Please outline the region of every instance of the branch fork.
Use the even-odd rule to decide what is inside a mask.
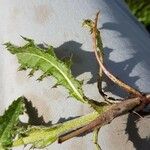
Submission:
[[[104,74],[116,84],[122,88],[127,92],[132,95],[132,98],[126,99],[125,99],[119,103],[115,104],[112,104],[110,108],[106,111],[98,116],[95,120],[91,121],[89,124],[82,127],[76,130],[60,136],[58,142],[61,143],[69,139],[82,134],[86,132],[89,132],[99,128],[105,125],[110,123],[113,119],[124,114],[128,113],[132,111],[140,111],[144,109],[144,107],[150,104],[150,94],[145,94],[135,89],[119,79],[120,78],[115,77],[111,72],[107,70],[103,62],[101,55],[97,49],[97,41],[98,31],[97,27],[98,17],[100,12],[99,11],[96,15],[96,16],[93,28],[91,31],[92,31],[93,49],[98,63]]]

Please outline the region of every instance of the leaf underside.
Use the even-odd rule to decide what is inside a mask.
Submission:
[[[72,76],[70,69],[70,63],[72,62],[68,62],[66,63],[58,59],[55,54],[52,46],[47,46],[46,49],[42,48],[35,44],[33,40],[23,37],[23,39],[28,43],[23,46],[20,47],[12,44],[12,43],[9,42],[4,44],[9,51],[13,54],[16,54],[17,57],[19,62],[21,65],[19,69],[20,70],[25,70],[29,68],[32,71],[28,74],[31,76],[33,75],[35,71],[40,70],[42,70],[43,73],[44,74],[39,77],[39,80],[41,80],[47,76],[51,76],[51,75],[57,79],[57,85],[61,85],[68,89],[70,96],[71,96],[84,103],[87,103],[87,99],[84,98],[84,96],[82,88],[82,82],[79,81]]]
[[[24,98],[22,97],[20,97],[11,104],[8,109],[4,112],[3,116],[0,116],[0,149],[3,150],[7,149],[7,147],[11,146],[13,139],[15,136],[17,128],[17,124],[19,123],[19,115],[20,115],[24,112],[25,108],[24,103]]]

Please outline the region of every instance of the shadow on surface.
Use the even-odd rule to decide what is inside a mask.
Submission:
[[[27,100],[28,99],[24,98],[25,103],[26,113],[28,114],[29,118],[28,123],[29,125],[38,126],[42,126],[49,127],[53,125],[56,125],[51,123],[53,122],[49,121],[50,122],[45,122],[43,116],[40,116],[39,118],[38,114],[38,110],[34,107],[33,106],[32,102]],[[63,123],[67,121],[75,119],[80,117],[82,116],[74,116],[76,117],[61,118],[60,118],[56,124]],[[79,137],[84,136],[90,132],[92,132],[90,131],[88,132],[87,132],[76,137]],[[26,123],[22,123],[23,127],[24,126],[28,125]]]
[[[38,113],[38,109],[36,109],[33,105],[31,101],[28,101],[25,97],[24,100],[25,104],[26,112],[27,113],[29,118],[28,122],[30,125],[34,125],[36,126],[40,125],[47,126],[47,127],[52,125],[52,122],[51,121],[47,122],[45,122],[43,116],[40,116],[39,118]],[[74,116],[76,117],[61,118],[60,118],[56,124],[58,123],[62,123],[67,121],[75,119],[81,117],[79,116]]]
[[[61,123],[71,120],[75,119],[80,117],[81,116],[76,116],[74,117],[64,118],[60,118],[57,123]]]
[[[74,41],[69,41],[67,42],[66,42],[60,46],[55,50],[56,54],[59,58],[66,57],[73,55],[73,61],[72,72],[75,77],[76,77],[86,72],[90,72],[92,76],[87,83],[90,84],[97,82],[98,76],[98,65],[96,61],[94,52],[85,51],[82,49],[81,48],[82,44]],[[138,87],[136,87],[135,83],[139,78],[138,76],[130,77],[129,74],[130,74],[137,63],[137,54],[131,58],[122,62],[114,62],[109,59],[109,56],[113,49],[106,47],[105,46],[104,51],[105,62],[108,69],[109,70],[115,75],[119,78],[123,79],[122,80],[130,85],[131,85],[138,89]],[[106,77],[104,79],[107,84],[107,85],[104,89],[104,91],[108,92],[106,91],[112,92],[112,93],[121,97],[123,97],[127,96],[127,94]]]
[[[143,88],[141,92],[149,92],[147,88],[145,88],[140,85],[140,87],[135,86],[135,84],[134,79],[136,82],[139,78],[137,75],[133,80],[133,77],[129,77],[129,75],[134,67],[136,67],[137,64],[141,64],[144,68],[142,71],[142,69],[136,72],[135,74],[141,74],[140,80],[142,80],[141,77],[147,78],[142,74],[145,74],[141,72],[144,70],[149,70],[150,68],[150,63],[149,59],[150,55],[149,46],[150,48],[150,43],[148,38],[149,36],[144,29],[136,19],[131,14],[127,8],[122,1],[116,1],[116,3],[112,3],[112,5],[109,4],[109,1],[105,1],[110,9],[108,10],[115,19],[116,20],[111,20],[111,22],[104,22],[101,27],[100,29],[105,31],[113,31],[116,38],[113,39],[114,42],[124,41],[126,44],[123,48],[123,49],[120,48],[119,50],[124,52],[128,50],[129,51],[131,50],[133,54],[131,54],[132,58],[117,64],[118,68],[120,69],[115,69],[115,63],[113,68],[113,65],[112,68],[112,72],[116,73],[118,77],[125,81],[134,87],[138,89]],[[127,67],[124,72],[125,73],[123,76],[123,68],[120,67],[126,65]],[[145,87],[149,87],[149,83],[144,83]],[[150,74],[146,72],[146,76],[150,77]],[[118,12],[122,12],[119,15]],[[108,63],[108,65],[112,65],[110,64]],[[116,42],[115,45],[117,45]],[[108,60],[110,59],[105,59]]]
[[[92,76],[90,80],[89,78],[88,84],[91,84],[97,82],[98,74],[97,75],[98,70],[98,66],[95,57],[94,52],[91,52],[85,51],[81,48],[82,44],[74,41],[68,41],[63,44],[55,49],[56,55],[61,59],[73,55],[73,61],[72,72],[75,77],[76,77],[86,72],[90,72]],[[109,59],[110,53],[113,52],[113,49],[106,47],[104,48],[105,54],[105,62],[107,67],[113,74],[117,76],[130,85],[131,85],[138,89],[138,87],[136,87],[135,83],[139,78],[138,76],[134,76],[130,77],[129,75],[132,71],[132,70],[138,62],[142,61],[142,58],[137,60],[141,54],[141,53],[136,52],[133,57],[129,59],[122,62],[115,62]],[[129,115],[126,131],[129,135],[129,141],[130,139],[133,143],[136,149],[140,150],[141,146],[141,142],[142,143],[142,147],[146,148],[149,144],[149,140],[145,139],[141,139],[138,133],[138,129],[136,127],[134,122],[135,120],[130,116]],[[37,115],[37,111],[32,105],[29,101],[27,104],[28,104],[29,109],[27,110],[30,115],[31,118],[29,120],[31,124],[42,125],[40,124],[45,125],[45,122],[43,121],[43,117],[38,117]],[[118,95],[122,97],[126,96],[125,92],[123,91],[113,83],[106,77],[105,76],[105,80],[107,84],[107,85],[104,89],[104,91],[109,91],[116,95]],[[77,117],[69,117],[68,119],[62,118],[57,122],[60,123],[76,118]],[[79,136],[81,136],[87,134],[86,132],[85,134]],[[51,123],[50,121],[49,126]]]
[[[68,58],[72,56],[72,58],[73,64],[71,68],[72,74],[76,77],[84,73],[89,72],[91,73],[91,77],[87,83],[88,84],[92,84],[98,81],[98,69],[99,67],[96,61],[94,52],[92,52],[86,51],[81,48],[82,46],[82,44],[74,41],[68,41],[63,44],[55,49],[55,52],[58,58],[62,60],[65,58]],[[135,53],[133,57],[122,62],[115,62],[109,59],[110,55],[114,50],[110,48],[106,47],[104,47],[104,52],[105,62],[106,66],[110,72],[111,72],[116,76],[126,83],[132,86],[137,89],[139,88],[135,85],[136,81],[140,78],[137,76],[129,76],[129,75],[132,71],[132,70],[137,64],[139,62],[143,61],[141,57],[140,59],[141,54],[137,52],[138,53]],[[108,78],[105,76],[104,75],[104,80],[107,84],[106,83],[106,87],[104,87],[104,91],[106,92],[110,92],[121,97],[126,97],[129,95],[125,92],[116,85]],[[40,47],[45,48],[44,45],[40,44],[39,45]]]
[[[128,133],[128,140],[130,140],[133,144],[136,150],[149,150],[150,146],[150,137],[145,138],[141,138],[141,137],[138,132],[138,129],[136,125],[136,120],[137,122],[139,118],[140,117],[135,115],[135,114],[129,114],[127,122],[127,125],[125,131],[127,135]],[[149,132],[150,134],[150,129]]]
[[[32,102],[27,100],[26,98],[25,101],[26,113],[28,114],[29,118],[28,123],[31,125],[36,125],[34,126],[39,125],[49,126],[52,125],[52,122],[50,121],[46,123],[44,120],[43,116],[40,116],[39,118],[38,114],[38,110],[33,106]]]
[[[132,71],[135,66],[136,66],[137,62],[137,58],[136,53],[133,57],[122,62],[115,62],[109,59],[109,55],[110,55],[112,51],[113,53],[113,49],[106,47],[104,48],[105,54],[105,60],[106,66],[110,72],[112,72],[115,76],[131,86],[132,86],[137,89],[138,89],[138,86],[135,85],[136,81],[140,78],[137,76],[132,76],[132,77],[128,75],[132,72]],[[112,93],[121,97],[126,97],[127,95],[127,93],[115,84],[107,77],[106,78],[105,82],[106,80],[107,85],[108,86],[104,87],[104,91],[108,92],[110,91]]]
[[[140,35],[137,39],[136,35],[132,31],[133,26],[131,26],[131,29],[127,30],[129,31],[122,29],[127,27],[125,26],[128,25],[123,22],[118,23],[110,22],[106,22],[108,23],[104,23],[100,29],[103,30],[111,30],[116,31],[121,35],[117,35],[121,38],[124,38],[129,40],[132,44],[133,45],[130,45],[129,49],[133,49],[134,50],[134,54],[133,59],[134,57],[134,63],[137,63],[135,64],[142,62],[145,64],[146,69],[149,69],[150,63],[149,59],[150,53],[148,46],[148,45],[149,44],[144,42],[144,40]],[[127,45],[125,51],[128,48]],[[141,42],[146,43],[144,44],[146,45],[140,43],[143,43]],[[129,62],[132,64],[133,61]],[[115,42],[115,39],[114,40]]]
[[[134,52],[133,57],[120,63],[111,62],[111,61],[108,56],[106,57],[107,64],[116,75],[124,81],[137,89],[141,88],[135,85],[136,81],[140,79],[140,77],[138,76],[129,76],[135,66],[139,63],[143,64],[144,68],[144,69],[149,70],[150,68],[150,63],[149,58],[150,54],[149,47],[150,47],[149,43],[144,41],[146,36],[146,34],[140,29],[141,27],[135,19],[130,15],[127,16],[127,13],[126,13],[124,8],[121,8],[118,4],[118,8],[121,12],[122,10],[122,15],[118,15],[117,10],[112,9],[110,8],[112,16],[116,19],[115,22],[107,22],[102,24],[101,30],[109,30],[116,31],[116,33],[120,38],[127,39],[131,44],[129,48],[130,50],[131,48]],[[150,139],[149,137],[145,138],[142,138],[139,134],[138,129],[135,122],[137,121],[137,116],[130,113],[127,121],[126,132],[128,135],[128,140],[130,140],[133,144],[134,148],[137,150],[149,150],[150,146]],[[108,48],[105,50],[106,55],[107,55],[109,55],[107,49],[110,51],[114,51],[112,49]],[[106,90],[110,90],[113,86],[108,86],[104,89]],[[111,6],[108,4],[108,6],[112,7],[114,7],[112,5],[116,5],[116,3],[113,3]],[[138,72],[140,73],[139,74],[143,71],[142,70]],[[106,3],[109,3],[109,1],[106,1]],[[129,21],[125,20],[129,18]],[[145,75],[149,76],[149,73]],[[116,87],[111,90],[115,89],[116,92]],[[150,128],[149,131],[146,131],[150,133]],[[144,86],[147,87],[147,84]],[[150,90],[148,89],[143,89],[146,90]],[[127,45],[126,48],[128,48]]]
[[[56,54],[58,58],[62,59],[63,58],[72,56],[72,58],[73,64],[71,70],[72,68],[72,74],[76,77],[86,72],[90,72],[92,76],[89,80],[88,83],[91,84],[97,82],[98,72],[98,67],[97,62],[96,62],[94,53],[92,52],[85,51],[81,48],[82,44],[74,41],[68,41],[63,44],[55,49]]]

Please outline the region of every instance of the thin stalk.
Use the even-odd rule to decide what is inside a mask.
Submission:
[[[103,46],[102,41],[100,36],[100,32],[97,28],[96,32],[97,36],[96,34],[96,41],[97,47],[96,51],[99,57],[99,59],[103,64],[104,62],[104,57]],[[99,68],[99,76],[98,83],[97,83],[99,91],[102,96],[105,101],[106,99],[103,93],[102,88],[103,72],[102,68],[101,67],[100,65]],[[98,143],[98,135],[100,128],[96,128],[93,132],[93,142],[95,146],[95,149],[97,150],[101,150],[100,145]],[[96,25],[98,20],[98,19],[96,19],[95,22]],[[98,11],[97,16],[99,13]]]
[[[95,150],[101,150],[101,148],[99,144],[98,143],[98,135],[100,128],[96,129],[93,131],[93,141],[95,146]]]
[[[142,93],[139,91],[128,85],[124,82],[117,78],[109,71],[108,71],[99,57],[99,55],[97,51],[97,43],[96,45],[97,41],[96,43],[97,31],[97,25],[99,13],[99,11],[96,15],[95,21],[92,34],[93,43],[93,47],[97,61],[99,64],[101,68],[105,74],[107,76],[116,84],[125,90],[129,93],[130,93],[137,96],[142,96]]]

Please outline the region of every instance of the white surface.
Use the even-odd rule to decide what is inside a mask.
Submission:
[[[101,98],[98,92],[96,82],[97,71],[98,67],[96,63],[92,49],[91,38],[88,31],[82,28],[81,26],[83,19],[90,18],[94,18],[97,11],[100,10],[101,14],[99,25],[102,33],[102,39],[104,44],[105,50],[106,63],[109,69],[122,79],[131,85],[145,92],[150,92],[150,63],[149,59],[150,55],[150,37],[143,28],[132,16],[122,1],[116,0],[78,0],[74,1],[66,0],[45,0],[41,1],[29,0],[0,0],[0,42],[3,43],[9,41],[19,45],[24,43],[20,36],[21,35],[34,39],[38,43],[46,42],[58,48],[57,51],[65,50],[60,53],[63,55],[67,50],[67,55],[71,51],[74,55],[74,61],[73,73],[80,79],[84,79],[84,89],[86,94],[90,97],[97,100]],[[12,100],[22,95],[26,96],[33,104],[37,108],[40,115],[43,115],[46,121],[53,120],[53,123],[57,122],[60,118],[74,117],[89,112],[89,108],[75,101],[71,98],[67,99],[68,94],[63,88],[51,89],[55,81],[49,77],[42,82],[37,82],[35,77],[31,78],[27,78],[27,72],[17,72],[18,64],[16,58],[3,48],[5,46],[0,45],[1,52],[0,59],[0,66],[1,70],[0,79],[0,112],[2,113]],[[125,134],[127,116],[126,116],[115,119],[112,123],[101,130],[100,139],[100,143],[103,150],[130,150],[137,149],[148,150],[148,143],[141,139],[140,138],[135,140],[135,144],[128,140],[128,134]],[[68,149],[75,150],[93,150],[92,137],[90,134],[81,138],[75,138],[63,144],[59,145],[56,143],[52,144],[48,149],[57,150],[55,149],[68,150]],[[144,122],[148,122],[148,119],[143,119],[139,124],[139,132],[142,139],[150,135],[150,127]],[[109,83],[109,87],[112,93],[123,96],[120,90],[111,83]],[[95,76],[91,83],[87,83],[92,77]],[[136,142],[142,142],[139,144]]]

